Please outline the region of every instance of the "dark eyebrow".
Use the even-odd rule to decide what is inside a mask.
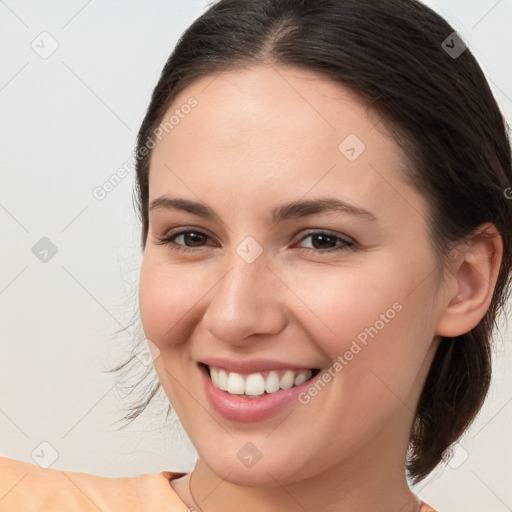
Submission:
[[[275,208],[272,212],[272,219],[275,224],[283,220],[307,216],[327,212],[340,212],[352,215],[367,217],[372,220],[376,220],[375,215],[366,209],[352,205],[336,198],[322,198],[311,200],[298,200]]]
[[[288,219],[297,218],[327,212],[335,211],[357,216],[361,216],[366,217],[372,220],[376,220],[375,215],[369,211],[360,207],[355,206],[335,198],[321,198],[312,200],[300,200],[279,206],[273,209],[271,213],[273,222],[276,223]],[[162,196],[152,201],[149,206],[149,211],[153,211],[159,209],[172,209],[185,211],[202,217],[220,220],[219,216],[209,207],[202,203],[180,198],[171,198],[167,196]]]
[[[149,212],[151,212],[160,209],[169,209],[185,211],[202,217],[215,219],[220,221],[218,215],[210,208],[202,203],[180,198],[171,198],[167,196],[161,196],[152,201],[149,206]]]

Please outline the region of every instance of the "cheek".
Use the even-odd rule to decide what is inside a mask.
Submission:
[[[392,279],[392,271],[383,271],[381,266],[379,271],[347,265],[336,267],[328,266],[308,272],[303,269],[295,274],[291,272],[286,276],[286,281],[294,293],[307,308],[303,313],[303,308],[299,303],[296,310],[297,320],[307,327],[314,339],[321,340],[327,351],[333,358],[349,348],[350,341],[358,337],[364,341],[365,330],[375,325],[380,332],[398,317],[404,299],[403,286],[398,279]]]
[[[164,262],[160,262],[150,253],[145,253],[141,267],[139,285],[139,304],[141,320],[146,337],[151,340],[162,349],[174,340],[179,339],[177,335],[190,320],[187,316],[194,311],[194,306],[200,299],[203,293],[200,281],[195,271],[185,271]],[[182,321],[187,318],[187,322]]]
[[[370,394],[384,392],[386,386],[394,390],[399,390],[400,396],[412,386],[434,335],[434,320],[430,304],[432,300],[434,281],[427,279],[421,269],[430,269],[430,261],[411,258],[401,261],[395,256],[387,259],[380,257],[378,265],[362,268],[340,267],[333,272],[333,266],[310,273],[301,271],[300,275],[288,274],[287,283],[294,283],[293,290],[309,309],[303,312],[302,306],[297,313],[298,320],[314,342],[321,347],[331,360],[341,362],[334,369],[337,373],[344,372],[344,388],[359,393],[366,389]],[[414,287],[423,280],[422,285]]]

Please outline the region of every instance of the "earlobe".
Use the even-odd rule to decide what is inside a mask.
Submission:
[[[503,253],[503,245],[501,237],[494,225],[488,223],[481,226],[469,240],[461,241],[454,250],[453,263],[450,270],[452,277],[452,284],[445,289],[443,303],[446,304],[440,312],[436,328],[436,334],[445,337],[454,337],[467,333],[477,325],[488,310],[492,298],[498,275]]]

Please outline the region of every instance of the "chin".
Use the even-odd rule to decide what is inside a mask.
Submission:
[[[308,477],[304,472],[303,469],[308,466],[306,462],[296,457],[287,455],[281,449],[277,454],[274,452],[272,458],[261,453],[261,458],[255,462],[248,460],[244,462],[244,452],[238,454],[234,451],[232,456],[225,455],[220,457],[218,452],[212,453],[210,457],[201,457],[211,470],[222,479],[237,485],[252,487],[273,487],[279,484],[282,485],[292,483]]]

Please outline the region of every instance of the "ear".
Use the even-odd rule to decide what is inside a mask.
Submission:
[[[453,337],[467,333],[477,325],[486,313],[491,302],[501,263],[503,252],[503,244],[501,236],[493,224],[487,223],[480,226],[470,238],[460,242],[452,251],[450,268],[446,286],[443,292],[442,307],[436,327],[436,334],[445,337]]]

